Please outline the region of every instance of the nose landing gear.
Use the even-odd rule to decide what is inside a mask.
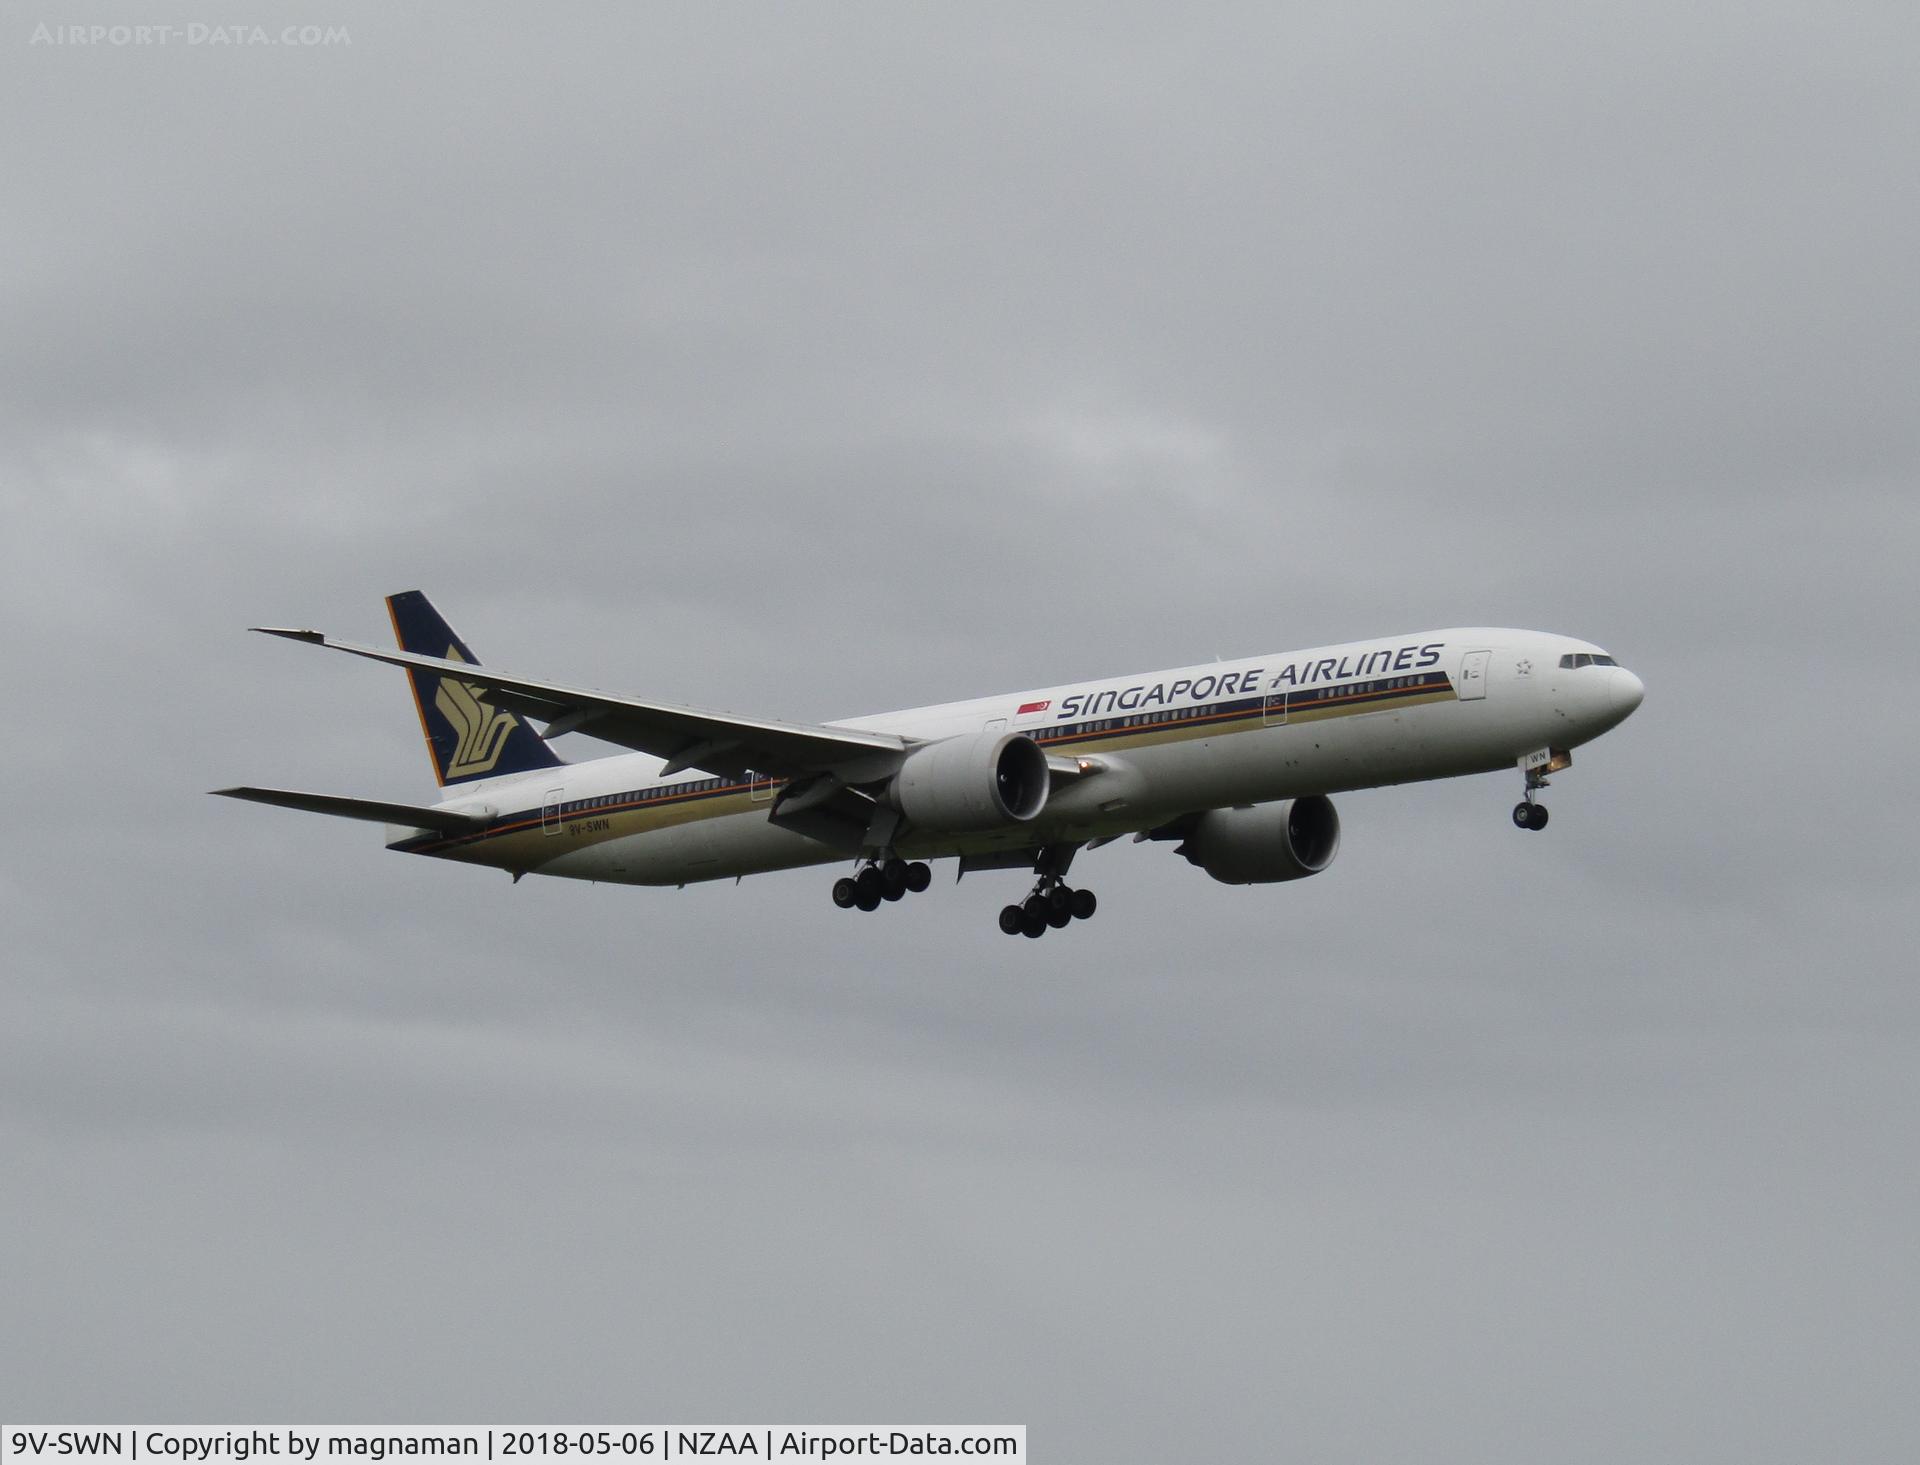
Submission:
[[[1548,771],[1557,771],[1558,760],[1538,766],[1526,766],[1524,759],[1522,764],[1525,780],[1525,791],[1522,801],[1514,806],[1512,813],[1513,822],[1517,828],[1533,831],[1545,829],[1549,816],[1546,806],[1534,802],[1538,790],[1549,786]]]

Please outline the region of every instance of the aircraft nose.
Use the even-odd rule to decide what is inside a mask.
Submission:
[[[1644,683],[1632,672],[1622,667],[1615,667],[1609,671],[1609,698],[1613,712],[1621,718],[1628,716],[1641,705],[1644,697]]]

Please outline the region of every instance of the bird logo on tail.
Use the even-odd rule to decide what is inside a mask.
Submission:
[[[482,697],[478,687],[442,675],[434,696],[435,705],[456,733],[457,743],[444,774],[447,782],[487,773],[498,763],[507,740],[517,723],[512,714],[494,709]],[[466,661],[457,648],[449,645],[445,660]]]

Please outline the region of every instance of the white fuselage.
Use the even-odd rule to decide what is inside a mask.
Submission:
[[[1458,628],[1053,687],[846,720],[829,726],[894,733],[929,742],[1000,728],[1033,739],[1047,754],[1090,760],[1095,771],[1059,782],[1034,821],[961,836],[905,832],[896,843],[899,856],[919,860],[1062,844],[1151,829],[1195,811],[1505,769],[1539,750],[1568,750],[1616,726],[1638,706],[1643,690],[1634,674],[1614,665],[1568,665],[1599,651],[1591,643],[1539,632],[1493,628]],[[392,828],[392,848],[543,874],[637,884],[678,884],[847,859],[849,854],[768,821],[780,786],[776,780],[685,774],[663,777],[656,757],[625,754],[463,787],[445,806],[488,815],[484,832],[458,835]]]

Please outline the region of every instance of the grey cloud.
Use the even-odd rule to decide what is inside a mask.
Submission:
[[[1,1401],[14,1418],[995,1418],[1029,1423],[1037,1457],[1108,1462],[1183,1453],[1459,1460],[1906,1458],[1915,1314],[1909,764],[1916,359],[1909,8],[1219,10],[632,7],[440,17],[334,4],[352,46],[305,53],[0,48],[10,135],[0,305],[0,603],[13,722],[0,1003]],[[1495,777],[1343,796],[1346,847],[1324,878],[1259,892],[1216,887],[1157,845],[1083,856],[1100,919],[1036,946],[992,931],[1013,879],[981,875],[863,921],[828,907],[821,870],[672,893],[523,881],[384,854],[373,831],[205,798],[238,780],[415,799],[429,786],[405,692],[384,671],[242,633],[266,621],[379,640],[381,593],[425,587],[490,661],[594,684],[770,715],[821,717],[1431,625],[1520,623],[1595,637],[1646,677],[1647,706],[1555,782],[1551,831],[1517,838]]]

